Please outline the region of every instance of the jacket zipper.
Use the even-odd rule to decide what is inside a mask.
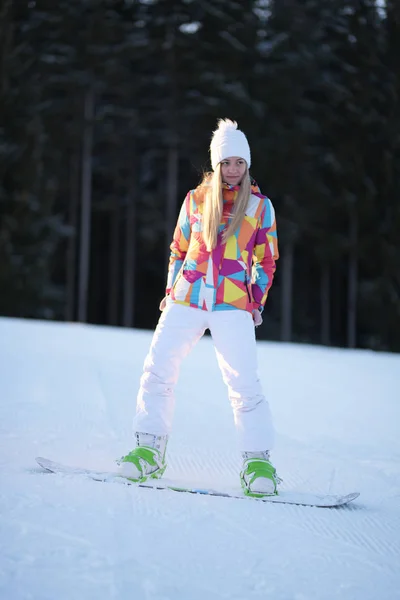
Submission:
[[[252,302],[249,288],[248,283],[248,276],[246,272],[245,275],[245,285],[248,297],[250,303]]]

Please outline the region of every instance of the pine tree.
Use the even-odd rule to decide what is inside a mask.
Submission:
[[[54,180],[46,174],[45,156],[48,140],[44,124],[46,101],[43,95],[39,65],[41,57],[32,46],[32,33],[40,26],[40,17],[29,6],[7,2],[3,5],[0,21],[0,39],[4,41],[2,46],[0,104],[0,215],[1,219],[0,236],[0,312],[5,315],[29,317],[53,317],[61,314],[62,289],[53,282],[53,257],[58,244],[65,234],[62,218],[57,213]]]

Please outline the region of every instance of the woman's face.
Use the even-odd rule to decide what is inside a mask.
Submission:
[[[230,157],[221,161],[221,170],[222,180],[226,183],[230,185],[238,185],[242,180],[247,168],[247,164],[245,160],[239,157]]]

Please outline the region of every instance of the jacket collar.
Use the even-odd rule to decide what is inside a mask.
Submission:
[[[238,192],[240,189],[240,185],[231,185],[224,182],[222,184],[223,196],[227,195],[223,192]],[[251,179],[251,192],[255,194],[260,194],[261,192],[259,187],[254,179]],[[228,194],[229,197],[233,199],[232,194]]]

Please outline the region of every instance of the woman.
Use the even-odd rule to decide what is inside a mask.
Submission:
[[[172,241],[166,296],[160,304],[161,315],[145,362],[138,395],[135,422],[136,447],[119,461],[121,475],[140,483],[149,478],[160,478],[166,469],[165,455],[174,409],[174,390],[181,362],[208,328],[212,337],[223,379],[228,388],[243,461],[240,477],[245,494],[258,497],[276,493],[277,477],[268,455],[273,446],[273,427],[269,406],[263,394],[257,372],[255,327],[262,323],[261,314],[273,279],[278,252],[274,210],[271,202],[249,178],[251,159],[249,144],[244,133],[237,129],[237,123],[227,119],[219,121],[217,130],[213,134],[210,149],[213,172],[206,175],[200,185],[188,193],[182,206]]]

